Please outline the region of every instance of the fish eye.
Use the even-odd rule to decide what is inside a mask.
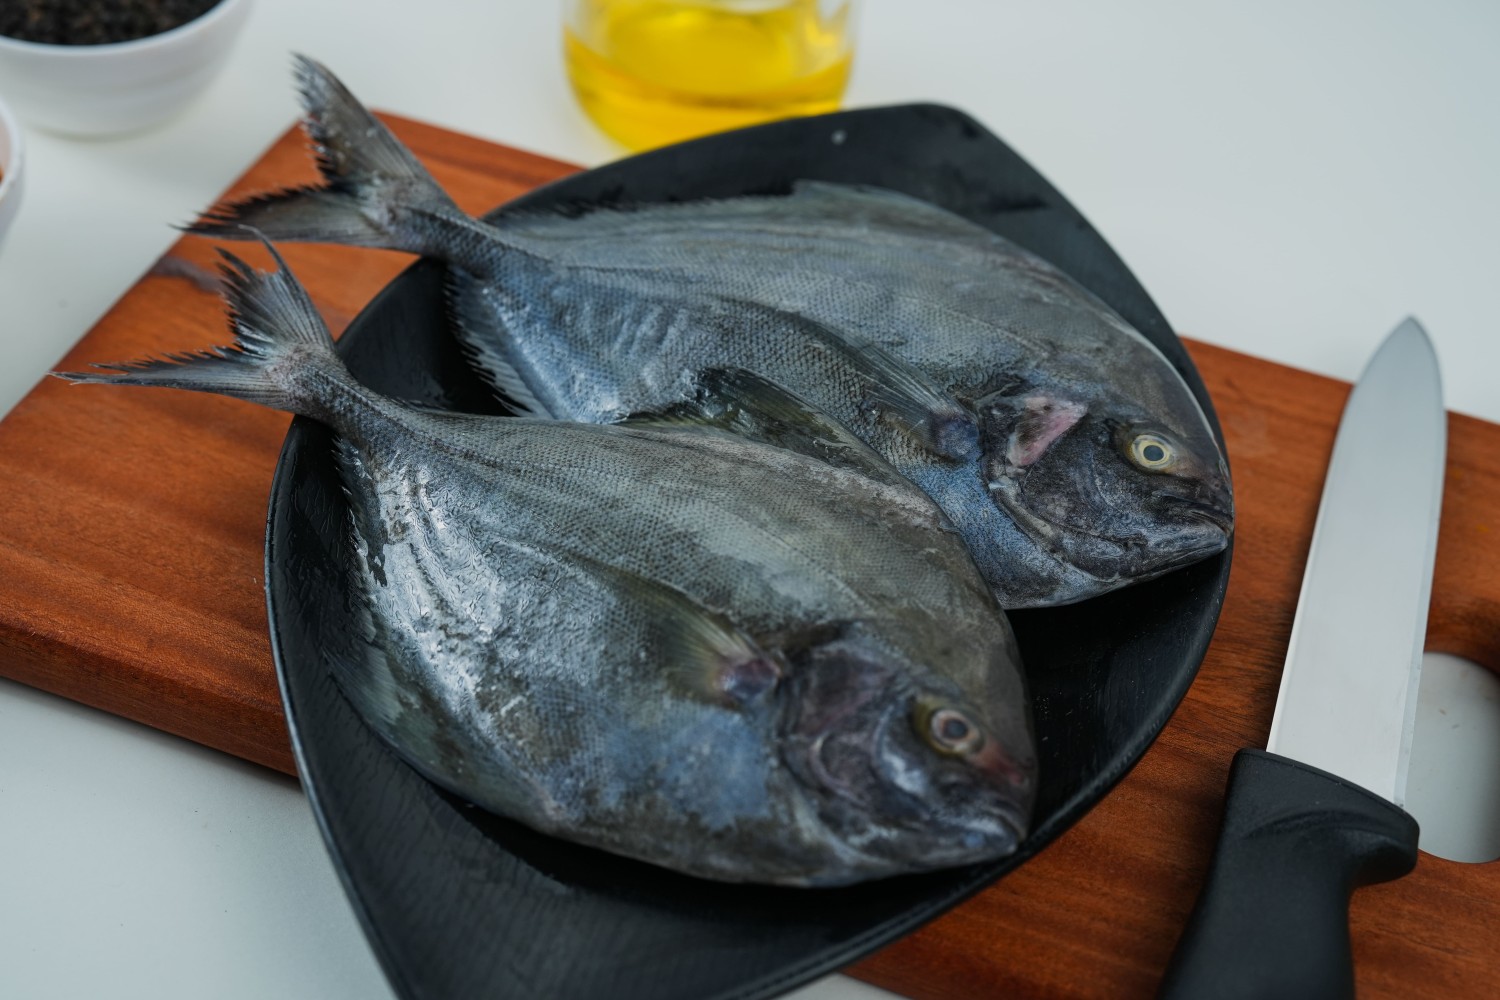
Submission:
[[[1134,464],[1145,471],[1163,471],[1175,464],[1177,457],[1176,449],[1172,443],[1162,436],[1152,433],[1141,433],[1132,438],[1129,445],[1129,456]]]
[[[939,752],[952,755],[966,756],[977,752],[985,742],[982,730],[962,712],[951,708],[938,708],[928,716],[925,735],[929,743]]]

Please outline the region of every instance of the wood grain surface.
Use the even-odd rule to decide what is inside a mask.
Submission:
[[[7,515],[0,523],[0,673],[283,771],[294,769],[269,649],[262,567],[266,498],[288,417],[228,399],[177,392],[106,392],[46,379],[0,423],[0,478],[7,486]],[[1189,343],[1223,421],[1237,485],[1238,525],[1233,569],[1221,623],[1198,679],[1166,730],[1130,775],[1087,817],[1031,862],[956,910],[850,970],[853,975],[915,998],[1130,998],[1151,996],[1203,878],[1216,833],[1227,769],[1237,748],[1265,745],[1319,492],[1348,385],[1203,344]],[[1361,998],[1500,996],[1500,864],[1464,866],[1423,855],[1412,876],[1356,893],[1351,918]],[[1427,647],[1500,667],[1500,426],[1456,415],[1450,419],[1450,454]],[[184,237],[58,365],[65,369],[227,341],[210,241]],[[387,118],[463,208],[477,213],[575,169],[561,163],[398,118]],[[344,248],[287,246],[284,255],[337,332],[410,258]],[[231,188],[237,194],[310,181],[314,176],[298,132],[288,132]],[[264,267],[258,247],[235,249]]]

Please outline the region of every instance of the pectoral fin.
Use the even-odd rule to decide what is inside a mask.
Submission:
[[[664,676],[675,686],[697,699],[735,708],[749,706],[776,685],[785,667],[777,651],[766,649],[723,614],[703,606],[672,587],[572,552],[567,557],[590,572],[609,579],[610,585],[647,609],[652,625],[655,647],[642,652],[655,660]]]
[[[691,689],[700,697],[734,707],[749,705],[773,688],[783,674],[784,666],[775,653],[763,649],[726,619],[682,599],[668,603],[661,620],[664,635],[663,664],[677,682]]]
[[[979,432],[975,415],[938,387],[929,377],[879,345],[857,339],[791,309],[776,308],[746,301],[736,301],[736,306],[750,316],[758,315],[791,326],[799,338],[839,357],[842,363],[837,367],[846,368],[859,378],[863,409],[911,439],[914,444],[946,459],[965,460],[978,450]]]
[[[844,426],[788,390],[752,372],[737,368],[707,370],[698,376],[695,396],[659,414],[644,414],[631,417],[626,424],[666,429],[708,427],[812,457],[838,467],[849,469],[881,483],[909,488],[909,483],[878,454]]]
[[[880,417],[899,429],[922,447],[945,458],[961,461],[973,456],[979,445],[979,430],[974,415],[956,401],[938,390],[927,378],[887,351],[873,344],[865,344],[855,348],[862,354],[872,380],[866,402]]]

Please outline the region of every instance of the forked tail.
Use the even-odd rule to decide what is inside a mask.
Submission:
[[[331,416],[342,387],[353,386],[353,378],[334,351],[331,335],[308,295],[269,243],[279,270],[262,273],[227,251],[220,250],[231,329],[236,337],[232,346],[119,363],[97,364],[93,372],[53,372],[58,377],[76,383],[105,383],[170,387],[225,395],[324,420]]]
[[[452,201],[411,152],[323,65],[302,55],[294,58],[296,82],[305,112],[303,126],[310,139],[324,183],[294,188],[214,207],[186,229],[192,233],[230,239],[246,239],[247,226],[276,241],[317,242],[397,250],[452,259],[445,249],[464,245],[446,237],[475,225]]]

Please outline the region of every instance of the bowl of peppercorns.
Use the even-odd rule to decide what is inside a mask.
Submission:
[[[53,132],[93,137],[133,133],[166,121],[189,104],[217,74],[248,13],[252,0],[0,0],[0,93],[27,122]]]

